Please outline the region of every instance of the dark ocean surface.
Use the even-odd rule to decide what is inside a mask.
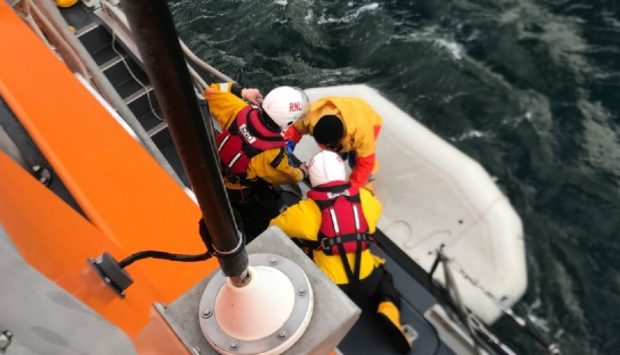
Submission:
[[[620,0],[432,0],[350,1],[318,0],[178,0],[170,2],[182,39],[201,57],[247,87],[260,87],[265,94],[272,87],[282,84],[310,87],[367,82],[428,127],[478,161],[486,168],[509,198],[523,220],[526,235],[529,287],[527,294],[515,309],[560,343],[564,354],[620,354],[620,339],[620,129]],[[519,353],[534,354],[543,352],[503,319],[493,327]]]

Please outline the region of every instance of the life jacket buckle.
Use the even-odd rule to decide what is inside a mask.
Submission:
[[[331,242],[330,243],[330,238],[325,237],[321,239],[319,244],[321,249],[325,252],[327,253],[327,252],[331,253],[331,247],[333,246]],[[327,245],[328,244],[330,245]]]

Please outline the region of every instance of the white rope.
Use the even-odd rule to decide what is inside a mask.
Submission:
[[[140,80],[137,77],[133,72],[126,61],[124,56],[117,50],[115,46],[116,40],[116,29],[114,28],[114,24],[111,25],[112,35],[112,48],[115,53],[120,57],[121,61],[131,76],[142,88],[146,94],[150,110],[156,118],[165,123],[165,119],[158,115],[154,108],[150,94],[150,91],[148,91],[146,85]]]

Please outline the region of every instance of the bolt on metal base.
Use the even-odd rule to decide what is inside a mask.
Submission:
[[[228,333],[224,328],[229,329],[230,314],[218,314],[216,303],[218,294],[225,285],[227,279],[224,274],[220,271],[211,279],[202,296],[199,313],[199,323],[203,334],[210,345],[219,353],[230,354],[273,354],[282,353],[296,342],[309,324],[313,309],[313,295],[310,283],[303,270],[292,261],[279,255],[267,254],[250,254],[249,258],[250,266],[256,269],[263,268],[273,269],[285,275],[292,288],[290,297],[294,299],[291,313],[286,320],[272,333],[257,339],[247,339],[251,336],[241,339]],[[265,307],[273,307],[274,316],[279,310],[280,304],[269,305],[261,303],[255,306],[265,310]],[[277,285],[265,285],[270,288]],[[257,328],[261,328],[261,324],[256,324]]]
[[[10,345],[12,341],[13,334],[10,331],[6,330],[2,332],[0,332],[0,352],[4,352]]]

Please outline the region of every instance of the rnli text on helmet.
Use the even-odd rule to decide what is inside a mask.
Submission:
[[[290,103],[289,104],[289,112],[293,112],[302,111],[302,106],[301,102],[292,102]]]

